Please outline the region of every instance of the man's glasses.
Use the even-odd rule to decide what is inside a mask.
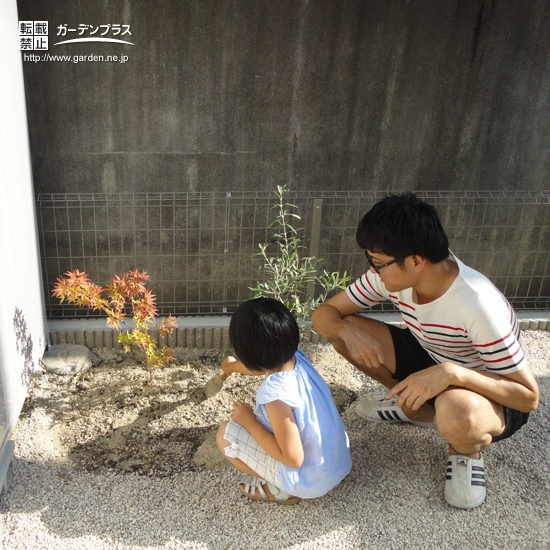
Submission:
[[[375,265],[373,261],[373,258],[369,255],[367,251],[365,249],[365,255],[370,266],[371,267],[373,268],[376,273],[380,273],[380,270],[393,264],[399,262],[403,260],[409,256],[409,254],[401,256],[381,265]]]

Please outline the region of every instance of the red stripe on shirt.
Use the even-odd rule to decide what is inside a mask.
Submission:
[[[474,344],[476,348],[479,348],[492,346],[496,345],[500,343],[504,343],[506,339],[507,339],[512,335],[512,331],[510,331],[507,335],[502,338],[490,343],[484,344]]]
[[[520,351],[521,353],[521,347],[518,346],[518,349],[512,354],[506,357],[496,360],[490,360],[483,358],[481,359],[486,363],[500,363],[505,361],[512,360]]]
[[[362,277],[367,281],[368,285],[372,290],[374,294],[378,296],[382,299],[385,299],[385,297],[376,291],[376,290],[373,286],[370,280],[367,276]]]
[[[370,301],[372,301],[367,295],[363,293],[361,289],[359,287],[356,281],[354,284],[354,286],[358,293],[366,299]]]
[[[406,324],[410,327],[415,329],[422,334],[425,340],[448,343],[453,344],[469,344],[468,342],[452,340],[446,340],[429,336],[422,331],[419,327],[405,320],[405,324]]]
[[[401,306],[403,306],[409,308],[414,311],[416,311],[414,307],[404,302],[398,300],[398,297],[394,295],[389,295],[390,298],[394,300]]]
[[[454,327],[445,325],[433,324],[428,324],[418,323],[423,327],[431,327],[444,329],[448,330],[459,331],[464,333],[468,332],[464,329],[460,327]]]

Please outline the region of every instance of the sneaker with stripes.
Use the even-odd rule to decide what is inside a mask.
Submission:
[[[398,397],[390,399],[373,400],[365,399],[358,401],[355,410],[357,415],[366,420],[373,422],[386,424],[397,423],[409,423],[419,427],[428,428],[434,427],[433,422],[420,422],[409,419],[397,405]]]
[[[480,459],[475,459],[462,455],[450,455],[448,459],[446,472],[445,495],[446,501],[453,506],[466,509],[476,507],[480,505],[484,502],[486,495],[484,464],[483,459],[480,452]]]

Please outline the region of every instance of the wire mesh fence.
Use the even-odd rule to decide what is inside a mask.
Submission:
[[[146,270],[150,277],[150,287],[156,295],[160,314],[202,315],[231,313],[237,305],[251,296],[249,288],[262,279],[261,260],[254,256],[259,243],[274,243],[273,230],[268,226],[274,217],[272,208],[278,201],[273,192],[240,191],[236,192],[186,193],[64,194],[37,195],[36,200],[45,299],[48,318],[91,317],[93,312],[59,302],[51,296],[52,286],[64,272],[77,268],[88,273],[95,283],[107,283],[113,275],[133,269]],[[487,275],[518,310],[550,309],[549,245],[550,241],[550,191],[461,191],[417,191],[417,195],[436,206],[448,234],[452,251],[465,263]],[[333,192],[290,192],[287,200],[296,206],[300,218],[294,225],[301,230],[305,254],[316,250],[326,271],[347,271],[353,279],[360,276],[367,268],[364,255],[355,242],[355,230],[363,214],[387,192]],[[385,304],[379,309],[392,310],[391,304]]]

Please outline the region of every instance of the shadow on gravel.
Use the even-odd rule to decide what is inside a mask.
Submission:
[[[22,415],[26,419],[36,410],[44,410],[50,421],[51,436],[64,448],[64,452],[76,468],[92,472],[112,471],[158,477],[164,477],[202,468],[226,466],[225,461],[219,459],[217,447],[209,441],[206,449],[209,461],[194,460],[196,451],[222,422],[228,419],[233,403],[238,400],[253,404],[262,377],[232,376],[219,393],[209,399],[205,397],[204,386],[211,376],[220,372],[221,351],[178,350],[178,361],[155,371],[155,385],[150,389],[144,389],[143,384],[148,377],[145,365],[136,361],[135,355],[112,352],[100,359],[100,364],[74,377],[67,377],[45,374],[34,379]],[[357,378],[348,376],[351,368],[339,370],[322,365],[340,413],[353,402],[361,385]]]

